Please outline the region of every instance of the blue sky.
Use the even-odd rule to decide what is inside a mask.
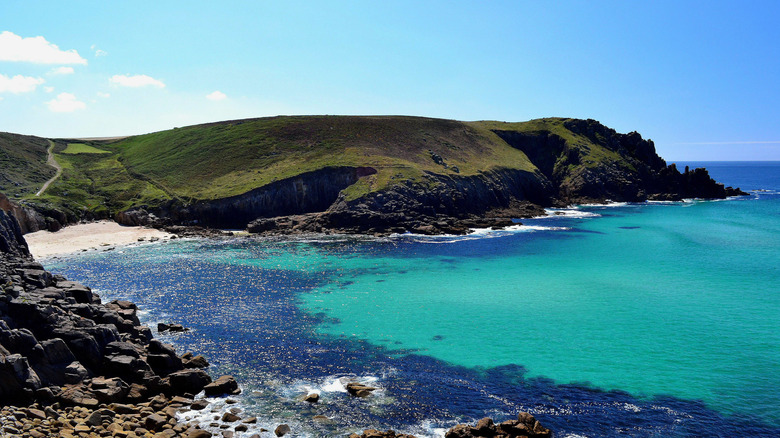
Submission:
[[[593,118],[621,132],[637,131],[654,140],[660,155],[669,160],[780,160],[780,1],[721,2],[539,1],[322,2],[206,1],[167,2],[153,1],[3,1],[0,7],[0,131],[55,137],[132,135],[217,120],[287,114],[403,114],[457,119],[518,121],[551,116]]]

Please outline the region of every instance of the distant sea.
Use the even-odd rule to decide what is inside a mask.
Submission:
[[[548,217],[526,220],[506,231],[479,230],[472,235],[431,237],[405,235],[382,238],[332,236],[286,239],[179,240],[42,261],[49,269],[90,286],[106,300],[131,299],[144,310],[142,320],[153,327],[160,321],[181,323],[192,330],[182,335],[160,335],[179,350],[202,353],[212,362],[211,375],[234,374],[245,391],[237,398],[244,415],[258,416],[258,426],[271,430],[279,423],[290,424],[295,436],[341,436],[367,428],[392,429],[421,436],[438,436],[457,422],[473,422],[487,415],[500,422],[528,410],[559,437],[780,437],[780,162],[678,162],[678,168],[706,166],[715,180],[750,191],[750,196],[718,201],[593,205],[550,210]],[[350,398],[343,387],[351,379],[380,388],[367,399]],[[311,406],[299,399],[311,391],[321,394],[320,403]],[[208,426],[214,413],[199,418]]]

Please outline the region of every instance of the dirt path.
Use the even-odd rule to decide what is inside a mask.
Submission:
[[[40,196],[49,186],[52,183],[60,176],[62,172],[62,168],[59,164],[54,157],[53,150],[55,143],[49,139],[50,146],[48,152],[47,164],[52,167],[56,169],[55,175],[45,183],[41,189],[36,193],[36,196]]]

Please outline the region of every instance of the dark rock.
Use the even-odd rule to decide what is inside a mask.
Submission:
[[[226,422],[235,422],[240,420],[241,418],[237,415],[231,412],[226,412],[221,416],[221,421]]]
[[[203,389],[204,389],[207,396],[211,396],[223,394],[239,394],[240,390],[236,381],[232,376],[221,376],[215,381],[206,385]]]
[[[176,394],[191,393],[196,394],[201,391],[204,387],[212,381],[209,375],[204,371],[200,369],[186,369],[172,373],[163,380],[168,380],[170,389],[172,393]]]
[[[66,386],[58,398],[63,404],[81,406],[94,409],[99,405],[99,401],[95,397],[91,390],[79,384],[73,385]]]
[[[194,410],[202,410],[204,409],[208,406],[209,402],[208,401],[204,399],[199,399],[201,400],[197,400],[191,404],[191,409]]]
[[[363,398],[369,396],[376,388],[368,386],[355,382],[351,382],[346,385],[347,391],[350,395]]]
[[[183,366],[186,368],[208,368],[209,364],[205,357],[201,355],[197,355],[187,360],[183,360]]]
[[[319,394],[315,393],[310,393],[312,394],[309,394],[304,397],[304,401],[310,403],[316,403],[318,402],[320,398]]]
[[[280,424],[275,428],[274,433],[277,437],[281,437],[290,432],[291,432],[291,429],[289,425],[285,424]]]
[[[485,437],[530,438],[548,438],[552,436],[551,432],[545,428],[530,414],[522,411],[518,416],[518,420],[508,420],[503,422],[499,425],[495,425],[492,419],[488,418],[484,418],[478,421],[474,427],[464,424],[457,425],[447,431],[444,438],[468,438]]]
[[[152,431],[157,431],[161,429],[163,425],[167,424],[167,419],[161,415],[155,414],[151,414],[145,418],[144,423],[145,428]]]
[[[176,333],[179,332],[185,332],[190,330],[184,327],[180,324],[172,323],[173,324],[162,323],[158,323],[158,332],[168,332],[168,331]]]

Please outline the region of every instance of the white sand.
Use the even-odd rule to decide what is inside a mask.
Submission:
[[[31,254],[37,259],[77,252],[90,249],[104,249],[117,246],[137,243],[139,238],[143,238],[147,241],[152,238],[164,239],[171,238],[171,234],[151,228],[123,226],[111,221],[101,221],[92,223],[69,226],[57,232],[40,231],[27,234],[24,237],[28,244]]]

